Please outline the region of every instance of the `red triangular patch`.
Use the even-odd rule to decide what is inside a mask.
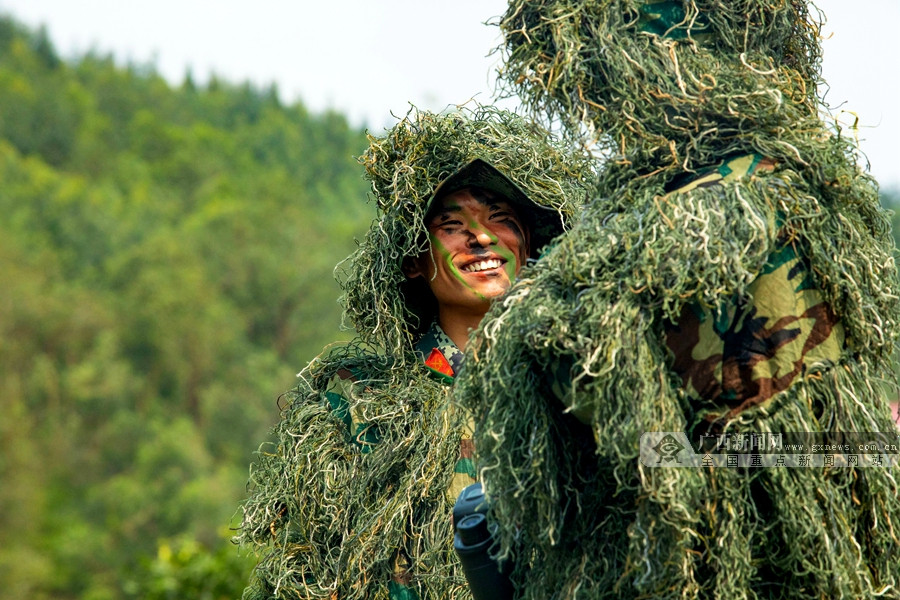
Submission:
[[[425,361],[425,365],[437,372],[452,378],[455,374],[450,364],[442,352],[437,348],[433,348],[429,356]]]

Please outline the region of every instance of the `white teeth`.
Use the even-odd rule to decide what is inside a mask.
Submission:
[[[500,260],[496,259],[491,259],[470,264],[463,268],[468,272],[478,272],[486,270],[491,269],[499,268],[502,264]]]

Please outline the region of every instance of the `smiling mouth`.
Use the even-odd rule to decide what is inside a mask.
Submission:
[[[471,263],[462,267],[461,270],[465,272],[475,273],[500,268],[504,262],[498,259],[488,259]]]

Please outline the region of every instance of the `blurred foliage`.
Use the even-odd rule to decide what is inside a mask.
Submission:
[[[33,32],[0,15],[0,427],[0,588],[5,599],[236,598],[251,567],[223,535],[241,499],[252,454],[277,419],[277,395],[292,386],[294,375],[326,344],[341,338],[338,290],[331,273],[336,263],[349,254],[374,213],[365,202],[367,187],[354,157],[366,147],[364,132],[351,128],[340,114],[309,114],[301,104],[283,105],[274,87],[262,90],[214,79],[199,87],[189,75],[175,88],[148,66],[116,64],[112,57],[93,54],[62,61],[43,30]]]
[[[895,187],[883,188],[880,191],[880,198],[882,206],[893,211],[893,214],[891,218],[893,230],[893,234],[896,246],[900,249],[900,188]]]
[[[209,551],[194,540],[178,538],[174,540],[160,539],[156,556],[144,560],[132,579],[126,580],[124,587],[129,596],[143,600],[235,600],[237,592],[247,584],[247,574],[253,563],[246,557],[238,556],[231,547],[221,545],[213,551]]]

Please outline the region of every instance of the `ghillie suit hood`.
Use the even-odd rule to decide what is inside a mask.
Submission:
[[[858,167],[854,142],[819,118],[819,29],[805,2],[752,0],[639,2],[620,0],[513,0],[500,25],[506,37],[504,76],[529,107],[567,125],[572,137],[593,136],[610,159],[598,180],[598,194],[579,221],[489,313],[467,351],[467,367],[453,391],[475,414],[478,463],[499,525],[501,550],[514,555],[523,598],[900,598],[898,467],[729,468],[725,467],[651,468],[638,459],[644,432],[677,432],[694,441],[702,434],[809,432],[825,437],[844,432],[893,432],[885,392],[896,394],[891,360],[900,321],[897,275],[888,217],[879,206],[877,184]],[[523,375],[513,384],[499,375],[513,366]]]
[[[428,242],[424,217],[438,185],[476,160],[484,161],[508,177],[509,181],[546,214],[541,217],[542,230],[536,249],[563,230],[562,224],[572,217],[574,209],[586,196],[585,181],[590,176],[591,160],[583,154],[576,155],[565,145],[552,140],[546,132],[515,114],[487,107],[446,115],[412,112],[383,138],[369,137],[370,145],[360,160],[365,167],[380,214],[357,251],[348,259],[340,274],[344,297],[345,315],[364,341],[387,349],[398,356],[430,322],[434,309],[423,298],[422,280],[408,282],[401,268],[404,258],[418,255],[427,250]]]
[[[810,159],[810,146],[820,146],[823,140],[816,90],[820,72],[819,26],[810,19],[806,1],[778,0],[773,3],[751,0],[644,1],[632,0],[552,1],[512,2],[501,24],[507,39],[504,74],[509,92],[519,91],[525,105],[535,113],[561,120],[569,131],[588,135],[612,164],[622,166],[625,178],[659,174],[663,180],[719,162],[723,156],[756,151],[770,158]]]
[[[433,376],[414,349],[422,328],[430,323],[429,305],[413,295],[403,276],[402,261],[427,249],[424,216],[437,186],[478,158],[496,168],[543,212],[536,221],[555,222],[558,233],[585,199],[594,161],[551,139],[546,132],[509,113],[485,106],[444,115],[414,110],[383,136],[369,136],[370,145],[360,159],[371,182],[379,213],[358,249],[340,268],[347,319],[357,328],[356,340],[327,350],[301,373],[301,384],[283,397],[282,419],[274,431],[275,443],[262,447],[251,473],[250,497],[243,505],[244,516],[238,541],[262,555],[245,598],[339,598],[343,600],[382,598],[468,598],[468,592],[453,553],[450,517],[454,499],[450,489],[460,465],[469,424],[461,410],[450,405],[448,383]],[[483,165],[463,172],[469,180],[483,176]]]

